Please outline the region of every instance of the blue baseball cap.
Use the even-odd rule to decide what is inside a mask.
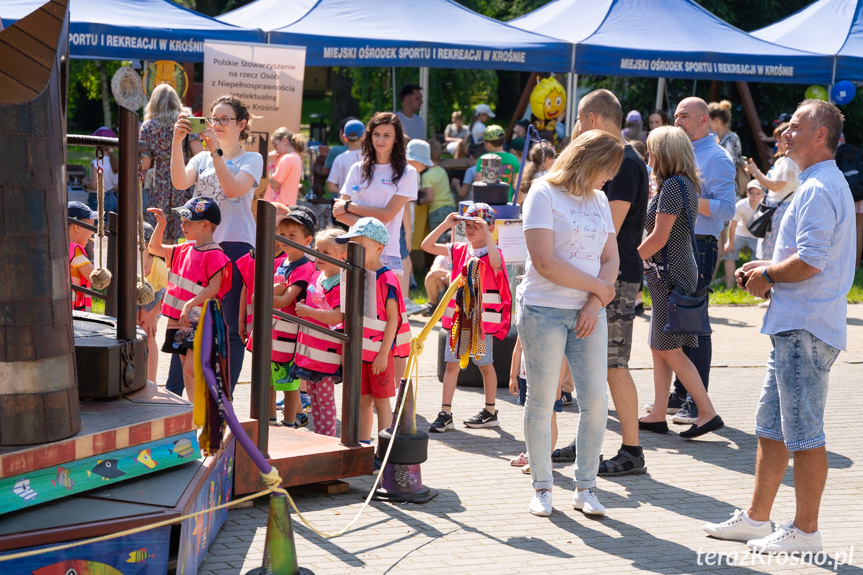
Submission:
[[[345,137],[350,140],[356,140],[363,136],[365,129],[364,124],[358,120],[354,119],[349,121],[345,124],[344,130]]]
[[[221,213],[218,205],[214,199],[207,197],[195,197],[188,201],[181,207],[173,208],[173,211],[177,213],[183,218],[190,221],[209,221],[215,225],[219,225],[221,221]]]
[[[353,238],[362,236],[367,237],[383,245],[387,244],[389,239],[389,235],[384,224],[377,219],[372,217],[362,217],[352,226],[347,233],[336,237],[335,241],[340,244],[346,244]]]
[[[496,219],[495,211],[487,203],[477,202],[467,206],[463,215],[457,217],[457,219],[464,220],[473,220],[476,216],[484,219],[489,226],[495,225]]]
[[[88,205],[78,201],[69,201],[67,205],[68,217],[78,220],[98,219],[98,213],[92,210]]]

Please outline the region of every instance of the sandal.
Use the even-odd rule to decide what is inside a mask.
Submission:
[[[527,464],[521,467],[521,472],[524,474],[530,474],[530,468],[529,464]]]
[[[574,442],[563,448],[555,449],[552,453],[552,462],[557,463],[570,463],[575,461],[576,457],[576,449],[575,442]]]
[[[640,456],[635,456],[623,449],[619,449],[616,456],[608,460],[601,460],[597,475],[604,477],[613,477],[642,474],[647,471],[643,454]]]
[[[520,467],[524,466],[528,464],[528,457],[526,453],[522,452],[520,455],[510,460],[509,464],[514,467]]]

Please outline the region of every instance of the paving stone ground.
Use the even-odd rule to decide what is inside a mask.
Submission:
[[[723,431],[692,442],[672,435],[641,434],[649,473],[610,480],[598,479],[597,494],[609,512],[603,519],[590,519],[571,508],[573,464],[555,464],[554,513],[548,518],[533,517],[526,510],[532,491],[529,477],[508,464],[509,459],[523,450],[522,410],[504,388],[498,392],[501,427],[481,430],[457,429],[431,438],[428,461],[422,465],[423,482],[440,494],[425,505],[372,502],[351,532],[331,540],[314,534],[293,515],[296,549],[301,564],[318,574],[399,573],[601,573],[863,573],[863,444],[860,440],[863,372],[863,306],[848,306],[849,347],[832,367],[826,424],[830,471],[822,503],[821,526],[827,563],[823,565],[769,565],[745,554],[746,545],[707,538],[700,528],[705,521],[721,521],[749,501],[754,481],[754,412],[771,343],[759,330],[763,309],[755,307],[716,307],[711,310],[714,329],[710,396],[727,425]],[[262,565],[267,507],[263,499],[257,506],[232,509],[199,573],[236,575]],[[346,493],[327,497],[302,488],[291,491],[302,513],[321,530],[338,530],[354,517],[372,485],[373,476],[348,479],[351,489]],[[435,376],[436,338],[433,334],[421,359],[417,423],[423,429],[439,411],[441,385]],[[649,313],[636,319],[632,369],[641,405],[653,398],[651,355],[646,344]],[[456,422],[471,416],[483,405],[480,388],[457,388],[454,403]],[[792,470],[790,466],[776,499],[772,519],[784,522],[794,517]],[[574,437],[579,413],[573,405],[559,415],[560,447]],[[620,444],[619,427],[611,403],[603,453],[612,456]],[[239,413],[248,413],[249,385],[239,385],[236,402]],[[747,564],[716,566],[717,556],[706,553],[724,554]],[[853,564],[837,568],[834,562],[845,557]],[[248,362],[240,381],[250,381]],[[163,383],[167,366],[161,365],[160,379]]]

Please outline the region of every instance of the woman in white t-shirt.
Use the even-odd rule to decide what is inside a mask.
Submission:
[[[781,221],[790,204],[793,194],[799,186],[799,179],[800,169],[794,161],[786,156],[786,143],[782,134],[790,125],[786,122],[781,124],[775,129],[773,134],[777,144],[777,152],[774,158],[774,165],[766,175],[759,170],[751,158],[747,162],[746,171],[754,177],[767,191],[765,200],[768,206],[778,206],[771,218],[771,228],[759,242],[757,258],[771,260]]]
[[[403,274],[402,259],[400,248],[400,234],[403,218],[403,212],[408,203],[417,199],[418,191],[418,178],[416,170],[407,163],[405,140],[401,123],[396,114],[389,112],[378,112],[372,118],[366,128],[363,139],[361,160],[351,166],[340,192],[340,199],[333,204],[333,216],[339,221],[350,226],[362,217],[374,217],[384,223],[390,237],[382,256],[382,263],[399,277]]]
[[[204,196],[214,198],[220,208],[222,219],[213,236],[227,256],[234,262],[252,249],[255,241],[255,224],[251,210],[251,203],[264,168],[263,158],[259,153],[243,151],[243,145],[249,139],[251,118],[247,107],[236,97],[225,95],[216,99],[211,106],[211,115],[207,120],[207,127],[201,135],[206,149],[192,158],[188,165],[184,165],[182,148],[183,140],[190,132],[191,124],[185,115],[181,114],[175,126],[172,145],[171,166],[172,183],[176,189],[185,189],[194,186],[194,197]],[[231,291],[224,297],[222,305],[229,330],[231,365],[231,390],[233,391],[242,368],[244,353],[244,345],[237,332],[242,284],[238,270],[234,264]]]
[[[547,175],[535,181],[523,206],[525,236],[528,253],[525,277],[518,289],[519,312],[517,326],[525,357],[528,391],[524,414],[524,430],[535,494],[528,509],[533,515],[548,516],[551,512],[552,467],[551,421],[562,359],[566,359],[572,371],[580,413],[576,450],[574,507],[592,515],[604,515],[604,508],[593,493],[607,416],[607,327],[605,307],[614,297],[614,282],[618,273],[619,259],[613,221],[606,196],[596,191],[616,174],[622,162],[625,147],[619,139],[603,131],[593,130],[578,137],[560,155]]]

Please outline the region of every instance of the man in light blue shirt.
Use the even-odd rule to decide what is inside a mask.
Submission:
[[[696,163],[703,178],[695,228],[697,253],[696,258],[699,270],[699,287],[711,285],[718,256],[718,238],[727,222],[733,218],[736,205],[736,171],[733,161],[727,151],[717,143],[715,136],[709,130],[708,106],[701,98],[689,97],[679,103],[675,112],[675,126],[682,128],[692,142]],[[709,385],[709,376],[712,357],[712,340],[710,335],[698,336],[698,348],[685,347],[684,351],[697,369],[706,391]],[[687,395],[679,379],[675,379],[674,388],[669,399],[669,408],[681,407],[671,420],[676,423],[694,423],[698,417],[697,406]]]
[[[820,552],[822,548],[817,516],[829,466],[823,424],[830,367],[846,344],[846,296],[853,283],[856,250],[854,207],[851,192],[834,159],[844,120],[840,111],[830,103],[807,99],[797,108],[783,136],[787,143],[787,154],[801,169],[801,184],[781,222],[772,260],[751,261],[736,272],[738,284],[757,297],[771,297],[761,332],[770,335],[773,345],[767,367],[767,372],[756,414],[756,434],[758,438],[755,489],[749,509],[737,512],[726,523],[705,525],[706,532],[719,538],[748,540],[749,547],[760,552]],[[769,518],[774,499],[786,471],[790,452],[794,452],[795,519],[771,532]]]

